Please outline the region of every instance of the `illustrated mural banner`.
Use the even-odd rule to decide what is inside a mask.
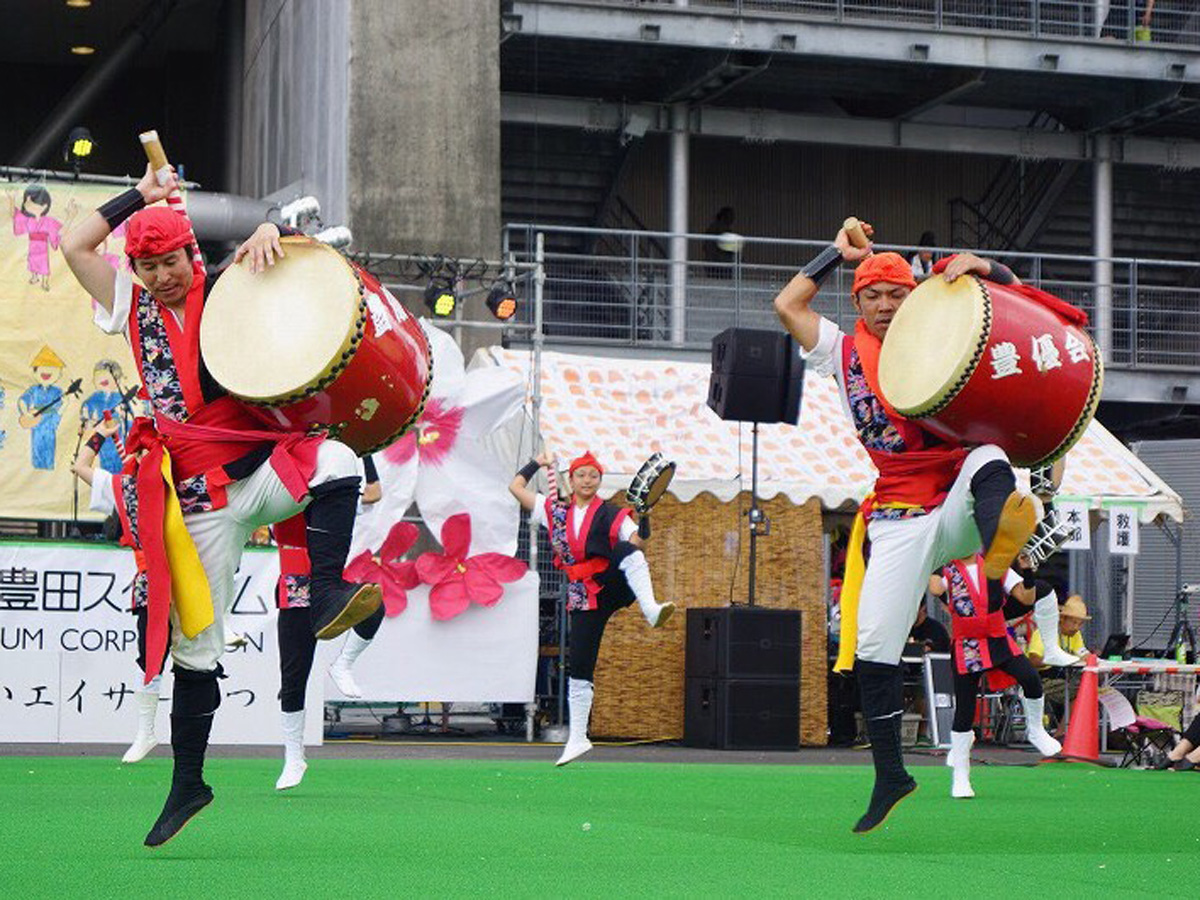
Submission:
[[[87,486],[76,488],[70,468],[78,443],[81,424],[93,423],[110,409],[126,431],[138,401],[121,402],[140,384],[128,346],[123,337],[105,335],[91,323],[94,302],[72,277],[61,253],[61,237],[92,210],[124,189],[119,185],[100,185],[49,180],[0,182],[5,197],[0,202],[0,518],[73,519],[78,495],[78,518],[96,519],[87,509]],[[100,250],[114,266],[126,266],[123,229],[118,229]],[[113,472],[120,466],[116,448],[110,440],[101,450],[100,464]]]

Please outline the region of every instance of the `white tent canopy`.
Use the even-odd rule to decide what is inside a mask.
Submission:
[[[751,487],[751,426],[720,420],[706,404],[711,367],[707,363],[604,357],[544,351],[541,362],[541,432],[549,448],[563,461],[590,449],[605,466],[605,494],[625,488],[647,456],[658,450],[679,465],[670,492],[685,502],[705,491],[726,502]],[[855,436],[840,401],[834,380],[806,373],[799,425],[764,425],[759,428],[758,491],[766,499],[782,493],[797,504],[816,496],[829,510],[854,508],[871,489],[876,471]],[[1145,524],[1163,516],[1182,522],[1181,497],[1095,420],[1069,454],[1061,496],[1099,508],[1116,503],[1138,507]],[[474,365],[495,365],[517,372],[533,390],[533,352],[490,348],[479,353]]]

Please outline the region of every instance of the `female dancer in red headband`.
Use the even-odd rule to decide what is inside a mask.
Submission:
[[[572,495],[564,501],[539,494],[526,487],[540,468],[551,466],[551,461],[543,454],[520,470],[510,485],[510,491],[528,512],[541,511],[554,551],[554,565],[567,574],[567,607],[569,615],[568,697],[569,738],[556,765],[565,765],[592,749],[587,730],[594,690],[593,678],[599,647],[607,621],[614,613],[636,601],[651,627],[662,627],[674,611],[674,603],[656,603],[648,565],[629,511],[597,497],[604,469],[590,451],[572,461],[568,470]]]
[[[188,218],[180,210],[146,205],[176,197],[179,188],[172,173],[161,186],[149,166],[137,186],[103,205],[62,239],[63,255],[78,281],[96,302],[95,323],[107,333],[126,333],[154,414],[137,420],[125,444],[132,458],[124,501],[135,506],[148,575],[146,680],[158,674],[170,618],[175,679],[172,713],[173,776],[169,796],[144,842],[150,847],[163,844],[214,797],[203,777],[203,764],[214,714],[221,701],[219,660],[225,646],[224,615],[234,601],[234,576],[246,541],[254,529],[305,512],[312,565],[312,628],[318,639],[332,638],[372,614],[382,601],[379,587],[348,584],[342,577],[358,500],[360,480],[353,450],[335,441],[283,432],[259,412],[225,393],[210,375],[199,353],[200,321],[209,287]],[[251,271],[260,271],[282,256],[277,226],[264,224],[237,250],[236,261],[248,257]],[[185,551],[190,540],[205,576],[187,587],[187,596],[172,596],[172,573],[167,561],[169,540],[173,551]],[[111,231],[127,220],[126,251],[143,287],[134,285],[128,272],[118,272],[97,251]],[[180,625],[179,602],[195,601],[196,594],[212,596],[212,624],[189,636]],[[164,527],[164,512],[178,501],[187,535],[171,534]]]

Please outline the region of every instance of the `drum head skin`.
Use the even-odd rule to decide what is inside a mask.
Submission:
[[[350,346],[362,304],[361,287],[351,267],[336,250],[308,238],[281,238],[286,256],[259,274],[251,274],[247,261],[228,267],[218,278],[206,302],[200,333],[202,358],[216,381],[232,394],[255,403],[279,402],[310,386],[327,374]]]
[[[672,481],[676,468],[675,463],[669,463],[667,467],[661,472],[657,476],[650,485],[639,509],[644,512],[654,506],[666,491]]]
[[[901,415],[918,417],[927,414],[947,401],[975,368],[990,330],[989,304],[985,288],[976,276],[962,276],[951,283],[939,276],[927,279],[909,294],[892,320],[883,343],[879,364],[880,388],[889,404]]]

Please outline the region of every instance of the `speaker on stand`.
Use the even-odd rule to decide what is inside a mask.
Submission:
[[[770,520],[757,504],[758,427],[760,423],[797,423],[802,399],[804,364],[793,339],[786,332],[757,329],[730,328],[716,335],[712,342],[712,369],[707,403],[722,420],[752,423],[752,476],[751,489],[748,605],[754,606],[756,597],[756,565],[757,537],[770,534]]]
[[[722,420],[752,423],[752,466],[747,604],[718,608],[687,609],[685,680],[685,745],[715,749],[794,750],[799,745],[801,617],[800,611],[756,608],[757,537],[769,535],[770,521],[757,503],[758,428],[760,423],[798,423],[805,366],[791,337],[780,331],[730,328],[714,337],[708,404]]]

